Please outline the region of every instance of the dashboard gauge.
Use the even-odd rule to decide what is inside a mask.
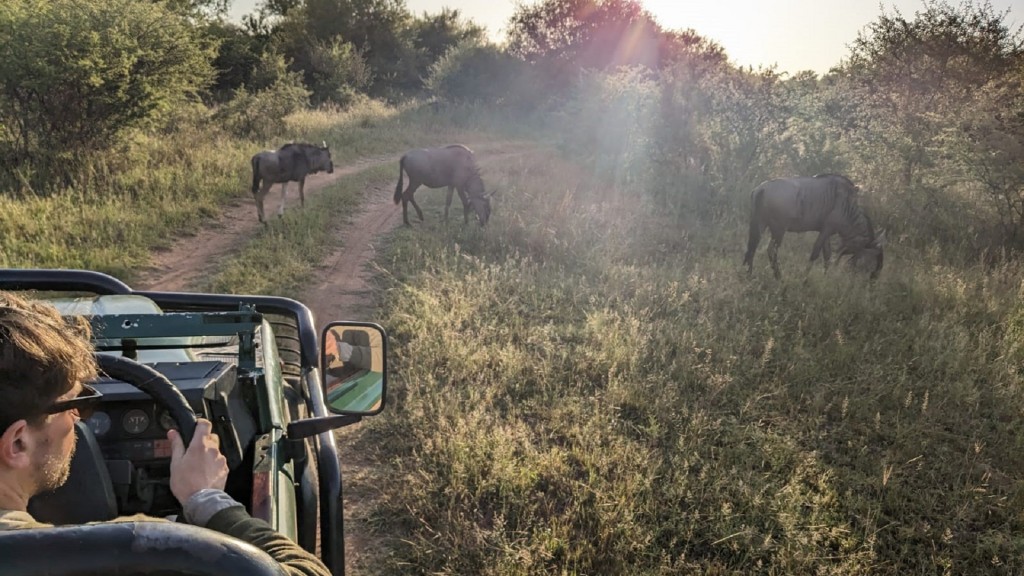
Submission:
[[[160,413],[158,420],[159,424],[163,430],[167,431],[173,429],[177,429],[177,424],[168,411],[165,410]]]
[[[86,423],[96,437],[103,437],[108,433],[111,427],[111,418],[106,412],[98,411],[90,416],[87,420]]]
[[[150,426],[150,418],[142,409],[132,409],[125,413],[122,419],[122,425],[125,431],[133,435],[142,433]]]

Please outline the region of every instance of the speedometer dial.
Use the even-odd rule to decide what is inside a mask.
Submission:
[[[158,421],[162,429],[166,431],[177,428],[177,424],[168,411],[164,410],[160,412],[158,417]]]
[[[107,434],[111,427],[111,418],[106,412],[98,411],[89,416],[91,417],[87,419],[86,423],[96,437],[100,438]]]
[[[150,418],[146,412],[140,409],[134,409],[126,412],[122,419],[122,425],[125,431],[132,435],[140,434],[148,428],[150,423]]]

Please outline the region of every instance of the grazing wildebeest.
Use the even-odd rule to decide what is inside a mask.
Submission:
[[[808,177],[775,179],[764,182],[752,191],[748,246],[744,259],[749,273],[752,269],[753,258],[764,229],[769,227],[772,237],[767,251],[776,279],[781,277],[777,257],[777,251],[785,232],[819,231],[811,254],[809,268],[821,252],[824,256],[824,265],[827,270],[831,254],[830,237],[837,233],[841,238],[839,257],[849,255],[851,264],[858,268],[870,270],[872,279],[878,276],[883,264],[884,231],[875,236],[871,221],[856,202],[857,187],[846,177],[832,173]]]
[[[468,212],[471,205],[477,216],[481,227],[487,223],[491,212],[490,197],[494,193],[486,194],[483,182],[472,151],[465,146],[456,144],[438,148],[410,150],[402,156],[400,162],[399,178],[394,195],[394,201],[396,205],[401,201],[403,208],[403,220],[406,225],[410,225],[407,214],[408,204],[412,203],[419,219],[423,222],[423,214],[413,197],[418,187],[423,185],[429,188],[437,188],[448,186],[444,214],[447,221],[452,198],[453,189],[457,190],[463,205],[464,223],[468,223]],[[409,177],[409,183],[403,193],[403,170]]]
[[[333,164],[329,148],[325,142],[321,146],[305,143],[288,143],[275,151],[269,150],[257,153],[251,159],[253,172],[252,191],[255,198],[260,222],[265,222],[263,201],[273,184],[281,183],[281,199],[278,215],[283,215],[285,205],[288,182],[298,181],[300,202],[304,207],[304,183],[307,175],[323,171],[333,173]]]

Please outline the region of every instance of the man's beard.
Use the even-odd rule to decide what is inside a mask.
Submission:
[[[69,477],[71,461],[77,447],[77,441],[66,458],[62,458],[59,453],[51,453],[44,456],[37,481],[37,488],[36,493],[41,493],[55,490],[65,484]]]

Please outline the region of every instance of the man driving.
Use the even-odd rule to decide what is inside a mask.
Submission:
[[[53,306],[0,290],[0,530],[41,528],[50,526],[37,521],[27,512],[29,500],[35,495],[58,488],[67,481],[76,443],[75,422],[87,417],[98,404],[102,396],[86,383],[97,377],[98,370],[93,355],[90,325],[80,317],[62,317]],[[331,573],[321,561],[265,522],[250,516],[243,506],[223,491],[228,477],[227,461],[219,450],[219,440],[209,420],[199,418],[192,443],[186,448],[176,429],[167,433],[171,443],[170,490],[182,506],[184,519],[190,524],[211,529],[254,545],[274,558],[288,575],[296,576],[327,576]],[[163,520],[141,515],[111,520],[116,521]]]

